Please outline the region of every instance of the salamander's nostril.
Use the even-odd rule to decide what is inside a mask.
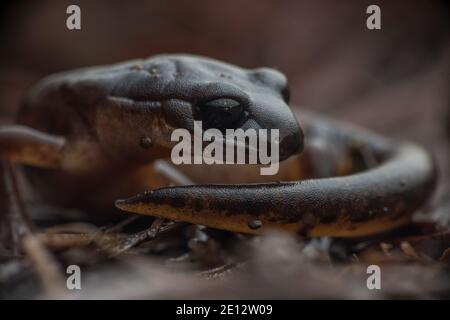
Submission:
[[[216,128],[221,129],[234,128],[236,123],[240,122],[243,114],[244,109],[242,105],[237,101],[233,99],[227,98],[220,98],[212,100],[200,105],[198,109],[200,118],[203,122],[204,128]]]

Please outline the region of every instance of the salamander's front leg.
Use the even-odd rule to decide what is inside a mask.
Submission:
[[[21,216],[21,220],[25,223],[29,233],[32,231],[32,223],[28,216],[26,208],[22,199],[22,195],[16,174],[16,163],[19,163],[41,168],[58,168],[61,164],[65,142],[64,138],[44,133],[29,127],[17,125],[0,126],[0,160],[2,164],[0,168],[3,172],[2,178],[4,183],[2,192],[7,196],[7,200],[0,204],[2,206],[0,210],[11,211],[11,202],[15,211],[19,212]]]
[[[10,161],[29,165],[42,168],[59,168],[63,157],[63,150],[66,140],[62,137],[48,134],[29,127],[16,125],[9,125],[5,126],[0,126],[0,155],[9,159]]]

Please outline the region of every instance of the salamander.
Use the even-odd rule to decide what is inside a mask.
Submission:
[[[168,54],[106,66],[81,69],[47,77],[34,86],[19,111],[16,125],[0,126],[0,153],[21,166],[30,184],[43,200],[60,205],[104,212],[110,210],[114,203],[121,210],[207,226],[230,231],[259,234],[273,228],[313,236],[360,236],[386,231],[407,223],[413,214],[430,196],[436,183],[436,171],[433,159],[422,147],[414,144],[394,141],[371,132],[340,123],[298,108],[293,112],[289,106],[289,91],[287,79],[281,72],[268,68],[246,69],[205,57],[177,54]],[[291,165],[286,171],[302,171],[297,180],[266,182],[259,177],[252,183],[235,183],[231,181],[185,186],[166,186],[168,180],[148,168],[158,159],[167,159],[174,144],[170,135],[177,127],[193,131],[193,122],[202,120],[206,129],[279,129],[280,160]],[[342,168],[327,176],[308,175],[315,167],[318,153],[314,151],[313,141],[324,141],[330,150],[337,146],[341,149],[337,160],[326,151],[320,160]],[[369,164],[353,159],[368,155],[373,161]],[[290,161],[301,153],[305,149],[299,161]]]

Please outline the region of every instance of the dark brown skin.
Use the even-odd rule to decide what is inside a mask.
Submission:
[[[207,185],[161,188],[115,203],[123,210],[239,232],[260,233],[273,227],[310,236],[359,236],[385,231],[407,223],[414,211],[424,203],[434,188],[436,177],[433,161],[425,151],[415,145],[395,143],[370,133],[305,113],[295,118],[289,108],[287,82],[283,75],[272,69],[247,70],[206,58],[176,55],[167,55],[118,65],[73,72],[48,78],[36,87],[19,114],[19,123],[51,135],[34,141],[37,150],[49,149],[48,161],[41,155],[38,162],[28,149],[12,150],[6,148],[17,136],[5,138],[10,129],[0,130],[0,149],[17,162],[35,166],[26,168],[27,177],[45,199],[60,204],[84,208],[108,208],[114,199],[165,184],[164,179],[143,170],[146,164],[170,154],[170,133],[176,128],[192,129],[194,120],[202,120],[206,126],[222,129],[229,128],[280,129],[280,160],[284,159],[303,150],[303,133],[296,119],[300,119],[305,132],[306,149],[301,162],[285,170],[290,181],[290,172],[299,171],[298,179],[309,178],[317,156],[312,141],[318,139],[327,143],[326,151],[337,145],[341,151],[338,157],[329,156],[336,169],[331,175],[343,176],[294,182],[229,185]],[[231,110],[217,110],[210,102],[218,99],[232,99],[239,106]],[[353,157],[359,158],[369,155],[373,163],[362,163]]]

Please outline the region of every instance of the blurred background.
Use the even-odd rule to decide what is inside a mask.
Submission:
[[[287,75],[291,86],[292,105],[307,107],[337,118],[357,123],[393,137],[415,140],[432,150],[439,162],[442,180],[437,198],[448,204],[446,184],[449,173],[448,145],[450,94],[450,39],[449,35],[450,7],[448,1],[381,1],[281,0],[214,1],[205,0],[185,1],[113,1],[109,0],[85,1],[23,1],[2,1],[0,24],[0,121],[8,123],[30,86],[43,76],[55,72],[85,66],[105,64],[167,52],[184,52],[205,55],[246,67],[268,66],[277,68]],[[72,3],[81,7],[82,31],[71,31],[66,28],[66,9]],[[366,7],[371,4],[380,5],[382,29],[370,31],[366,27]]]

